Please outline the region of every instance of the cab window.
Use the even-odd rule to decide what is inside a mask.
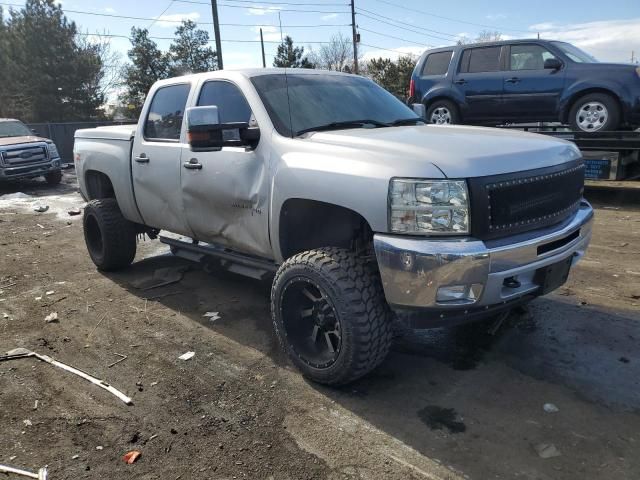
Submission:
[[[545,60],[552,58],[556,58],[551,52],[539,45],[533,44],[519,44],[510,46],[510,54],[509,58],[510,64],[510,70],[543,70]]]
[[[158,141],[163,140],[175,141],[180,139],[180,134],[184,112],[190,89],[190,84],[179,84],[159,88],[156,92],[151,103],[145,122],[144,129],[144,135],[145,139]]]
[[[501,46],[496,46],[494,47],[482,47],[469,49],[465,50],[462,57],[460,71],[463,73],[471,73],[494,72],[500,71],[500,60]]]
[[[239,88],[235,85],[227,81],[208,81],[202,88],[198,102],[198,106],[217,106],[220,123],[244,122],[249,124],[252,114],[251,109],[245,97]]]

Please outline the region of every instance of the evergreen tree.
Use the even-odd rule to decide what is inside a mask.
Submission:
[[[410,56],[402,56],[396,61],[386,58],[373,59],[366,64],[367,75],[384,88],[401,99],[406,99],[408,95],[408,91],[412,73],[416,64],[416,59]]]
[[[124,83],[126,90],[121,100],[127,107],[133,117],[139,115],[146,96],[152,85],[158,80],[170,77],[170,57],[161,51],[153,40],[149,38],[149,30],[132,27],[130,40],[132,47],[128,52],[128,56],[131,62],[124,70]]]
[[[315,68],[312,62],[304,54],[304,47],[294,47],[292,38],[290,36],[286,36],[283,43],[277,47],[277,54],[272,65],[275,67],[298,68]]]
[[[209,35],[205,30],[197,29],[197,25],[193,21],[189,20],[183,22],[175,31],[176,38],[170,46],[169,53],[171,60],[171,76],[176,76],[194,73],[212,71],[217,69],[217,55],[215,51],[208,46],[209,42]]]

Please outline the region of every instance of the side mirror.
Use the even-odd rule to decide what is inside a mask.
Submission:
[[[245,147],[256,148],[260,138],[260,131],[258,127],[250,127],[248,122],[219,123],[218,106],[203,106],[201,107],[191,107],[186,109],[187,133],[188,141],[192,151],[218,151],[227,146]]]
[[[562,63],[559,59],[555,58],[549,58],[544,61],[544,69],[558,70],[562,68]]]

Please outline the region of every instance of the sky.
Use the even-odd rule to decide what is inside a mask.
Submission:
[[[366,59],[380,56],[394,58],[401,54],[420,54],[429,48],[454,44],[460,36],[472,39],[482,30],[500,31],[505,39],[537,37],[569,41],[589,52],[601,61],[630,62],[633,51],[636,59],[640,58],[640,0],[537,0],[533,1],[509,0],[458,0],[434,2],[426,0],[356,0],[356,20],[361,37],[360,53]],[[304,46],[306,51],[318,48],[339,32],[351,38],[351,15],[348,0],[264,0],[218,0],[224,68],[262,67],[259,39],[260,25],[264,33],[267,66],[271,66],[281,35],[279,20],[282,24],[282,34],[291,36],[297,45]],[[211,5],[208,0],[61,0],[61,4],[69,19],[75,21],[82,32],[94,34],[128,35],[132,26],[149,28],[151,37],[172,37],[176,27],[182,19],[192,19],[213,36]],[[129,45],[127,38],[111,38],[112,49],[121,53],[124,62]],[[0,0],[0,6],[7,9],[9,4],[19,6],[25,2],[20,0]],[[158,39],[159,47],[167,49],[171,41]],[[140,17],[140,19],[125,19],[116,16]]]

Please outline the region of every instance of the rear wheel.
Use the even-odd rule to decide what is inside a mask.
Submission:
[[[110,271],[121,269],[131,264],[135,256],[136,250],[136,235],[135,224],[125,219],[122,214],[115,199],[91,200],[85,208],[83,221],[85,241],[90,257],[99,270]]]
[[[569,114],[569,121],[573,130],[591,133],[595,132],[616,130],[620,125],[621,118],[619,105],[613,97],[607,94],[599,93],[595,93],[586,95],[578,99],[573,105]]]
[[[456,105],[452,102],[448,100],[437,100],[428,106],[426,116],[426,122],[439,125],[456,124],[460,123],[460,116]]]
[[[49,173],[45,175],[45,179],[48,185],[57,185],[61,182],[63,175],[61,170],[57,170]]]
[[[342,385],[358,379],[378,366],[387,356],[392,340],[390,317],[378,275],[369,263],[348,250],[337,248],[324,248],[301,253],[287,260],[278,271],[274,280],[271,297],[272,314],[275,330],[282,347],[295,365],[307,377],[316,382],[331,385]]]

